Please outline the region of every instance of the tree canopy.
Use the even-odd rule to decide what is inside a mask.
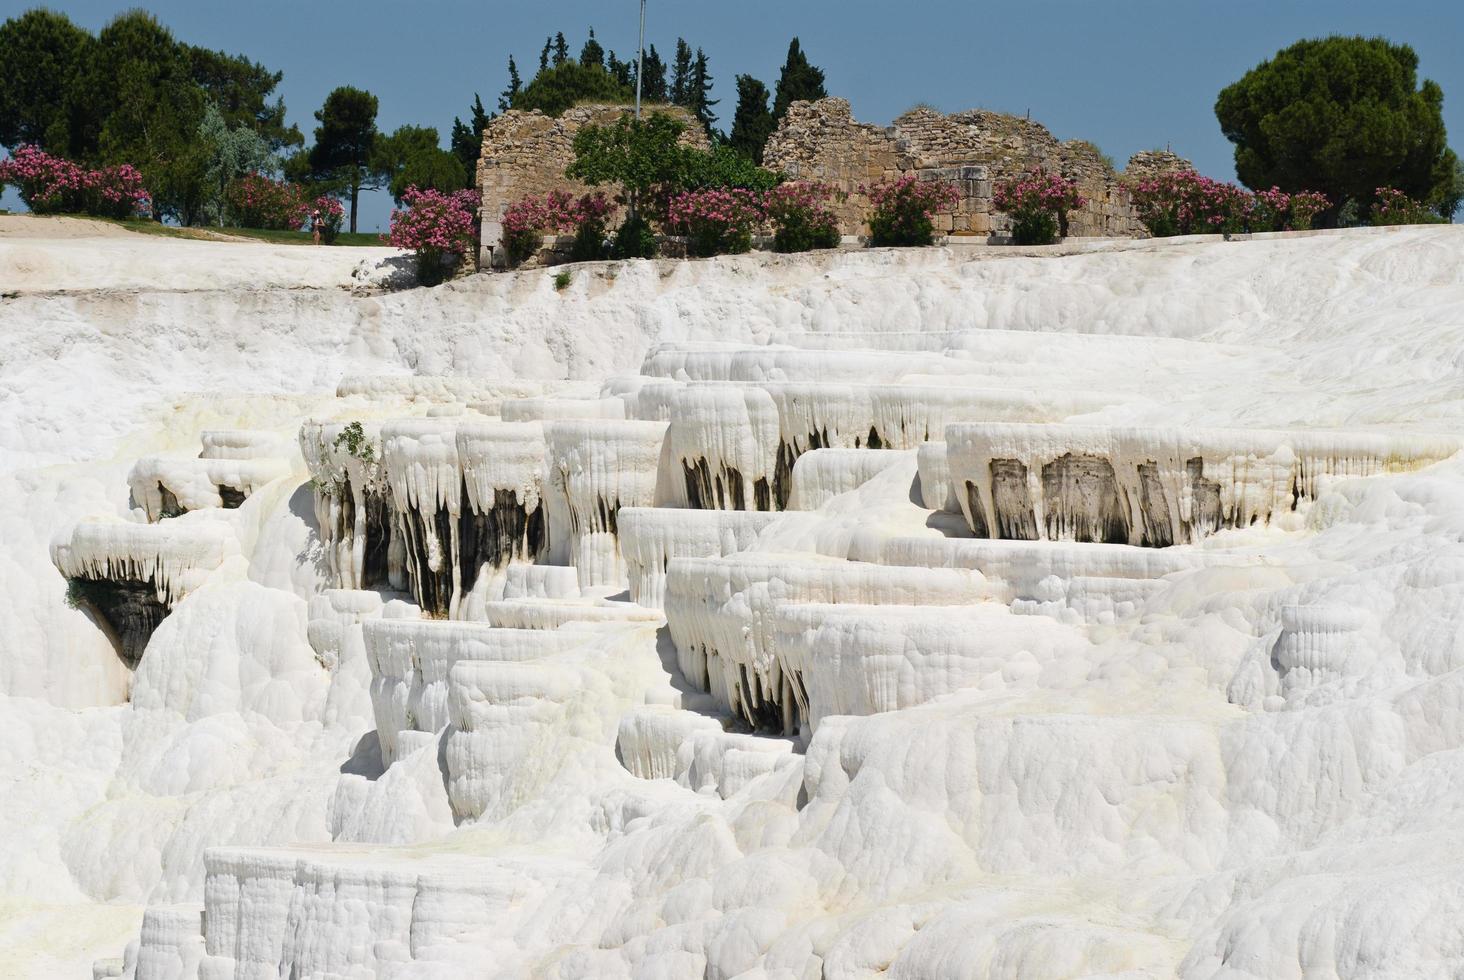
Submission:
[[[738,97],[729,140],[730,146],[754,162],[761,164],[766,143],[774,131],[776,124],[769,106],[769,93],[764,83],[749,75],[737,75],[736,80]]]
[[[776,88],[773,111],[774,122],[780,122],[794,101],[813,101],[827,97],[824,72],[810,63],[803,52],[798,37],[793,37]]]
[[[600,65],[585,66],[576,60],[567,59],[560,63],[541,70],[513,100],[512,108],[523,110],[538,110],[549,116],[559,116],[567,109],[581,102],[624,103],[634,99],[634,92],[619,83]]]
[[[315,141],[309,152],[308,158],[312,174],[317,178],[347,193],[350,204],[350,231],[356,232],[359,195],[360,190],[378,188],[386,179],[379,166],[377,119],[378,101],[372,93],[350,86],[341,86],[332,91],[314,117],[321,124],[314,130]]]
[[[1238,179],[1253,189],[1277,186],[1286,191],[1317,190],[1327,194],[1338,207],[1351,200],[1364,212],[1372,205],[1377,187],[1392,186],[1441,210],[1458,199],[1455,155],[1448,149],[1442,114],[1443,90],[1432,80],[1417,81],[1418,58],[1412,48],[1379,38],[1334,37],[1296,42],[1221,91],[1214,108],[1224,134],[1234,145]]]
[[[75,90],[78,76],[91,59],[96,40],[90,33],[75,25],[66,15],[38,7],[0,24],[0,144],[13,148],[22,144],[35,144],[50,152],[69,152],[71,140],[68,113],[68,95]]]

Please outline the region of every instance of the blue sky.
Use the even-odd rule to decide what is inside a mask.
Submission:
[[[1215,93],[1260,61],[1296,39],[1335,33],[1382,35],[1415,47],[1423,74],[1444,86],[1446,121],[1454,147],[1464,152],[1464,62],[1458,46],[1464,35],[1464,3],[1454,0],[1243,0],[1221,4],[1178,0],[1037,0],[1001,4],[976,0],[737,0],[649,0],[647,36],[668,59],[678,35],[707,51],[723,126],[730,125],[737,73],[751,73],[773,86],[791,36],[798,35],[812,60],[827,71],[829,92],[848,98],[858,119],[883,124],[919,101],[949,111],[977,107],[1030,114],[1061,138],[1088,138],[1121,164],[1136,150],[1169,145],[1211,176],[1233,178],[1230,149],[1213,118]],[[282,88],[291,119],[308,134],[323,97],[337,84],[355,84],[379,95],[383,130],[407,122],[437,126],[445,142],[454,116],[465,116],[475,90],[491,110],[505,82],[508,54],[531,76],[546,34],[564,30],[575,53],[592,25],[603,45],[626,57],[636,50],[636,0],[465,3],[451,0],[324,2],[320,0],[150,0],[51,0],[49,5],[94,31],[131,5],[147,7],[186,42],[242,53],[286,74]],[[362,229],[384,228],[391,200],[381,193],[363,204]],[[0,16],[11,17],[34,4],[2,0]]]

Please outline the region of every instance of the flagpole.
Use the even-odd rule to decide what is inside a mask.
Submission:
[[[644,64],[645,32],[645,16],[646,0],[640,0],[640,24],[639,45],[637,65],[636,90],[636,118],[638,121],[641,117],[642,85]]]

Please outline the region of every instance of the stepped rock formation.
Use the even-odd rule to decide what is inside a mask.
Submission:
[[[540,273],[471,278],[429,290],[379,295],[322,251],[257,245],[263,290],[205,296],[157,285],[141,297],[55,281],[0,306],[24,370],[0,364],[21,416],[5,432],[0,688],[1,970],[34,977],[222,978],[697,977],[1426,977],[1464,972],[1458,813],[1464,750],[1464,384],[1458,371],[1461,237],[1450,227],[1229,243],[1110,244],[1065,257],[965,258],[943,250],[589,266],[562,292]],[[53,369],[56,333],[83,314],[110,326],[69,341],[86,356]],[[201,306],[243,305],[257,312],[217,318],[209,344],[189,347]],[[150,374],[149,336],[175,357],[167,375]],[[80,401],[64,369],[93,371]],[[0,270],[21,265],[0,238]]]

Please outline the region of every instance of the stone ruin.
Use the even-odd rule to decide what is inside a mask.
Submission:
[[[860,188],[908,173],[955,183],[961,195],[955,213],[937,216],[936,231],[959,240],[1001,240],[1010,229],[1010,220],[992,206],[995,183],[1038,167],[1076,180],[1087,205],[1069,215],[1071,237],[1142,237],[1147,233],[1133,211],[1124,180],[1192,168],[1190,162],[1166,150],[1135,153],[1124,172],[1117,172],[1094,144],[1081,140],[1058,141],[1043,125],[1024,118],[977,108],[947,115],[926,107],[907,111],[886,128],[856,121],[846,99],[830,98],[793,104],[766,146],[764,166],[794,178],[830,183],[846,196],[834,206],[845,236],[867,235],[868,198]],[[558,189],[581,195],[593,189],[563,175],[573,160],[573,138],[585,125],[607,125],[631,109],[627,106],[585,104],[552,119],[538,111],[510,111],[492,120],[485,130],[477,177],[482,193],[482,264],[490,265],[502,236],[501,216],[513,201]],[[673,114],[688,124],[682,140],[690,145],[707,146],[704,135],[684,108],[658,105],[653,111]]]

